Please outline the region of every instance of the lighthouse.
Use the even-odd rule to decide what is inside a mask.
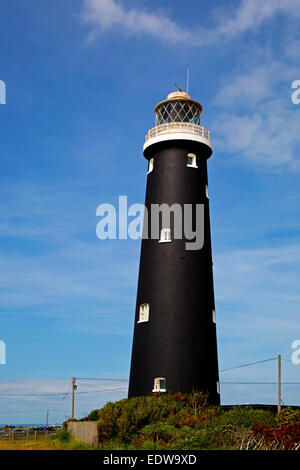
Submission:
[[[189,94],[180,90],[172,93],[155,107],[155,125],[146,135],[143,153],[148,162],[144,223],[148,236],[143,236],[141,249],[128,397],[141,396],[156,393],[201,391],[207,393],[211,404],[219,404],[220,400],[213,277],[207,167],[207,161],[213,152],[209,131],[200,124],[201,104],[191,99]],[[197,213],[201,220],[200,244],[188,237],[183,229],[187,219],[191,223],[190,232],[195,231]],[[157,237],[153,236],[153,219],[150,215],[153,208],[169,208],[170,218],[159,215]],[[175,207],[183,215],[180,229],[175,219]],[[187,207],[190,218],[186,217]],[[182,236],[178,236],[178,232],[182,231]]]

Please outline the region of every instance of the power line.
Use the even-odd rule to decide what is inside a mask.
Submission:
[[[3,399],[17,401],[21,402],[32,403],[30,400],[24,400],[8,396],[0,396],[0,399]]]
[[[26,410],[28,411],[24,410],[18,410],[14,411],[0,411],[1,414],[11,414],[28,413],[40,413],[40,414],[44,411],[42,410]]]
[[[275,385],[278,383],[276,382],[235,382],[227,381],[225,382],[219,382],[222,384],[233,384],[248,385],[252,384],[261,385]],[[282,385],[300,385],[300,382],[281,382]]]
[[[40,392],[36,392],[34,393],[24,393],[18,394],[14,393],[10,395],[4,394],[0,394],[0,398],[5,397],[27,396],[59,396],[63,393],[59,392],[48,393]],[[96,393],[100,392],[111,391],[125,390],[128,388],[126,387],[122,387],[120,388],[116,388],[104,389],[106,388],[101,389],[86,391],[80,391],[76,393],[78,394]]]
[[[245,367],[266,362],[277,360],[277,356],[276,358],[272,358],[259,361],[258,361],[251,363],[244,364],[230,368],[220,370],[219,372],[223,372],[228,371]]]
[[[63,395],[62,397],[63,401],[69,394],[72,385],[71,384],[65,393],[61,392],[43,392],[21,393],[13,393],[12,395],[2,394],[0,392],[0,398],[28,402],[28,400],[21,400],[14,397],[22,396],[35,397],[52,396],[54,397]],[[97,381],[116,382],[124,382],[128,383],[128,379],[120,378],[94,377],[75,377],[75,380]],[[116,387],[112,388],[104,388],[93,390],[82,391],[78,391],[76,394],[98,393],[119,391],[128,389],[126,387]],[[218,372],[224,372],[246,367],[254,365],[277,360],[277,357],[244,364],[230,368],[223,369]],[[278,382],[241,382],[228,381],[220,383],[224,384],[251,385],[249,384],[264,385],[273,385]],[[299,385],[300,382],[282,382],[283,385]],[[290,360],[284,359],[287,362],[291,362]]]
[[[109,381],[123,381],[128,382],[128,379],[124,379],[112,378],[114,379],[108,378],[92,378],[80,377],[76,377],[77,380],[92,380]]]
[[[31,393],[13,393],[10,395],[4,394],[0,394],[0,399],[1,397],[2,396],[57,396],[62,395],[62,392],[54,392],[50,393],[42,392],[35,392]]]
[[[65,405],[64,403],[60,403],[56,401],[38,401],[38,402],[30,400],[29,398],[27,399],[21,399],[9,396],[0,396],[0,400],[6,400],[15,402],[25,403],[29,405],[33,405],[38,406],[40,405],[43,406],[47,404],[50,405],[60,406],[61,405]]]
[[[64,393],[64,396],[63,394],[62,399],[65,399],[68,395],[70,392],[72,385],[70,385],[66,393]]]
[[[105,389],[101,389],[92,391],[88,391],[76,392],[79,394],[94,393],[110,391],[114,391],[127,390],[127,387],[124,387],[120,388]]]

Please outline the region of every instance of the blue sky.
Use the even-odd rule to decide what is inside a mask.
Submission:
[[[215,152],[208,162],[219,357],[221,369],[283,355],[283,381],[299,382],[300,367],[290,363],[291,343],[300,337],[299,319],[300,299],[300,191],[300,106],[291,103],[292,82],[300,78],[299,8],[297,0],[250,0],[210,1],[190,0],[184,8],[178,0],[70,0],[46,2],[12,0],[1,4],[0,53],[0,79],[7,84],[7,103],[0,106],[1,133],[0,186],[0,337],[7,345],[7,364],[0,367],[0,423],[43,422],[48,407],[51,422],[60,422],[70,414],[70,394],[62,398],[69,389],[71,376],[90,377],[127,378],[129,372],[140,241],[124,240],[99,241],[96,237],[96,208],[101,203],[117,203],[119,195],[127,195],[129,204],[144,202],[147,164],[141,153],[145,134],[154,124],[154,106],[174,89],[174,81],[185,88],[186,70],[190,66],[190,95],[204,106],[202,122],[211,132]],[[77,395],[76,414],[80,416],[112,399],[126,397],[126,382],[78,381],[78,391],[109,390]],[[276,403],[276,385],[238,385],[222,384],[222,403]],[[220,381],[276,381],[276,361],[222,373]],[[283,402],[299,405],[300,386],[283,385]],[[24,392],[59,395],[19,396]]]

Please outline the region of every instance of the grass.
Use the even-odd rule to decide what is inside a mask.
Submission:
[[[25,439],[23,440],[19,439],[21,440],[10,441],[6,440],[0,440],[0,451],[3,450],[54,450],[53,444],[50,439],[46,439],[30,440],[26,441]]]
[[[58,439],[51,439],[25,440],[21,439],[16,441],[0,440],[0,451],[3,450],[54,450],[95,450],[95,448],[81,441],[73,439],[69,441],[62,441]]]

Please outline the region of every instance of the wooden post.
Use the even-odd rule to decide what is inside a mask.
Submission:
[[[281,409],[281,355],[278,355],[278,413],[280,413]]]
[[[77,390],[76,379],[76,377],[72,377],[72,416],[70,417],[74,418],[74,391]]]
[[[37,431],[35,429],[34,433],[35,437],[35,441],[37,438]]]
[[[48,439],[48,430],[46,430],[46,439]]]

